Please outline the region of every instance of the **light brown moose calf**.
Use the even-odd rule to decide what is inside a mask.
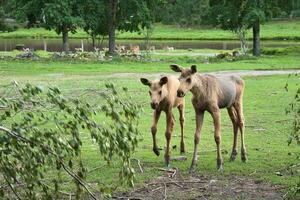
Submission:
[[[176,72],[180,72],[181,74],[179,79],[180,85],[176,95],[179,97],[184,97],[187,92],[191,91],[193,95],[192,102],[195,111],[196,119],[196,127],[194,139],[194,151],[192,163],[190,168],[190,172],[195,170],[197,159],[197,148],[199,143],[201,130],[203,122],[204,112],[208,111],[212,116],[214,124],[214,136],[217,147],[217,168],[222,171],[223,167],[223,162],[220,149],[221,137],[220,126],[221,128],[220,109],[222,108],[226,108],[233,124],[233,129],[234,137],[232,151],[230,159],[231,161],[235,160],[237,153],[237,139],[238,129],[240,129],[241,135],[241,158],[244,163],[247,159],[246,154],[246,150],[244,142],[244,127],[243,104],[244,81],[239,76],[228,76],[218,77],[211,75],[204,75],[196,74],[197,70],[195,65],[191,66],[191,68],[184,69],[176,65],[171,65],[171,69]]]
[[[183,133],[184,125],[184,108],[185,106],[183,97],[177,97],[177,91],[180,84],[178,79],[172,76],[167,77],[163,77],[159,80],[148,81],[150,80],[143,78],[140,79],[143,84],[149,86],[150,90],[149,92],[151,99],[151,108],[154,109],[153,118],[153,123],[151,129],[153,140],[153,150],[156,155],[159,156],[159,150],[157,146],[156,138],[157,128],[157,124],[162,111],[166,112],[166,128],[165,135],[167,142],[167,146],[165,152],[165,162],[166,166],[169,166],[170,160],[170,142],[174,124],[174,117],[172,112],[172,108],[177,107],[180,115],[179,119],[181,128],[181,140],[180,149],[181,153],[185,153],[185,148],[183,136],[184,132]]]

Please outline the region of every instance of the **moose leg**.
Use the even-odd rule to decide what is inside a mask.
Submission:
[[[165,161],[166,167],[169,167],[170,161],[170,144],[171,136],[174,124],[174,121],[172,112],[172,108],[170,108],[166,113],[166,130],[165,135],[167,143],[165,154]]]
[[[231,108],[230,106],[227,110],[233,125],[233,129],[234,137],[233,141],[232,152],[230,157],[230,161],[234,161],[236,159],[237,153],[237,140],[238,128],[239,124],[238,126],[238,120],[236,115],[237,115],[235,110],[233,106]]]
[[[156,137],[157,129],[157,125],[161,112],[160,110],[155,110],[153,116],[153,124],[151,128],[151,130],[153,141],[153,150],[156,155],[159,156],[159,154],[160,154],[157,146]]]
[[[185,119],[184,114],[184,103],[178,106],[178,108],[180,117],[179,118],[181,130],[181,138],[180,149],[180,153],[185,153],[184,135],[184,123]]]
[[[194,151],[193,158],[190,169],[190,173],[196,170],[196,165],[198,158],[198,145],[200,140],[200,136],[201,130],[203,123],[204,112],[197,112],[196,110],[196,128],[194,138]]]
[[[221,152],[220,146],[221,142],[221,129],[220,131],[221,124],[220,113],[219,108],[214,108],[211,113],[213,118],[214,124],[214,128],[215,128],[214,132],[214,136],[217,147],[217,169],[221,171],[222,169],[223,171],[223,162]]]
[[[241,134],[241,160],[244,162],[248,161],[247,160],[246,149],[244,141],[244,120],[243,109],[242,102],[237,102],[239,103],[235,104],[235,108],[237,112],[238,121],[239,123],[239,127]]]

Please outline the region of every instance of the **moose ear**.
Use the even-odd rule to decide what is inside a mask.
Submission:
[[[166,77],[162,77],[159,82],[160,85],[162,86],[168,82],[168,78]]]
[[[151,84],[149,80],[145,78],[141,78],[140,80],[142,83],[143,84],[148,86],[152,85]]]
[[[191,68],[192,74],[196,73],[197,71],[197,66],[196,65],[192,65]]]
[[[181,72],[182,70],[182,68],[175,64],[171,64],[173,65],[170,65],[170,67],[173,71],[177,72]]]

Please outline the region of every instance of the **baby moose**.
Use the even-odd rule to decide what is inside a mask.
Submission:
[[[247,159],[246,154],[246,150],[244,142],[244,127],[243,104],[244,81],[239,76],[223,76],[219,77],[211,75],[203,75],[196,73],[197,71],[195,64],[189,68],[184,69],[176,65],[171,65],[171,69],[176,72],[180,72],[181,74],[179,78],[180,82],[180,85],[177,92],[178,97],[184,97],[189,90],[193,94],[192,103],[195,111],[196,119],[196,127],[194,139],[194,151],[192,163],[190,168],[190,172],[194,171],[198,157],[197,150],[200,138],[200,134],[203,122],[204,112],[207,111],[211,114],[214,124],[214,137],[217,147],[217,168],[222,171],[223,167],[223,162],[220,149],[221,137],[221,123],[220,108],[226,108],[233,124],[233,129],[234,137],[232,151],[230,160],[234,161],[237,154],[236,146],[237,148],[237,139],[238,129],[240,129],[241,135],[241,158],[244,163]]]
[[[154,111],[153,116],[153,123],[151,129],[153,140],[153,150],[156,155],[159,156],[159,150],[156,142],[157,124],[161,113],[163,110],[166,114],[166,128],[165,135],[167,142],[167,146],[165,152],[165,163],[167,167],[169,167],[170,159],[170,142],[173,129],[174,125],[174,117],[172,111],[173,108],[176,107],[178,108],[180,116],[179,120],[181,129],[181,140],[180,149],[181,153],[185,153],[185,148],[183,136],[184,122],[184,98],[180,97],[177,97],[177,91],[179,87],[180,83],[178,79],[172,76],[165,76],[159,80],[155,80],[151,81],[145,78],[140,79],[143,84],[149,86],[150,90],[149,89],[149,93],[151,100],[151,107]]]

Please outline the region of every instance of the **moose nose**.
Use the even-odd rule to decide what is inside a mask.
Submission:
[[[178,90],[177,93],[177,97],[184,97],[184,92],[182,90]]]
[[[151,106],[152,107],[150,108],[155,109],[158,107],[158,103],[153,103],[152,101]]]

